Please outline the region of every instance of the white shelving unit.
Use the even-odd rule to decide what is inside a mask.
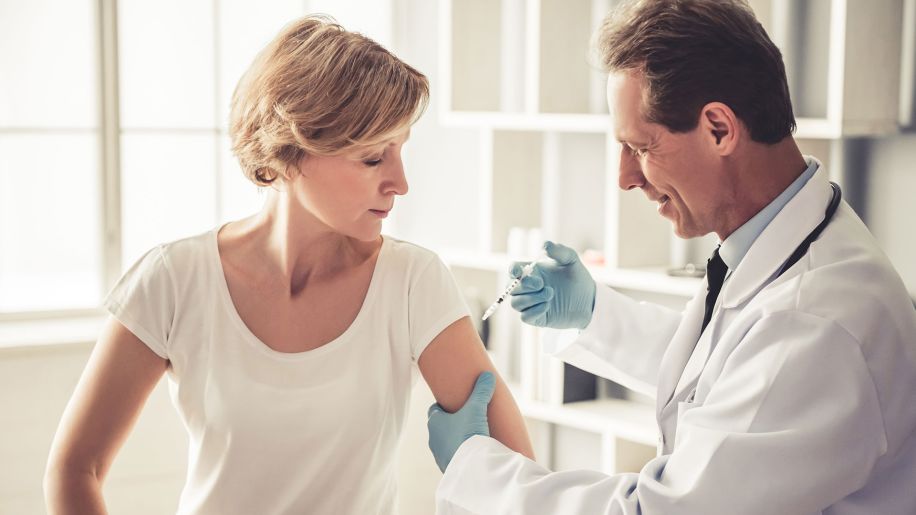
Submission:
[[[884,0],[877,2],[862,0],[812,0],[804,2],[789,0],[748,0],[771,37],[783,53],[798,126],[796,138],[803,153],[817,155],[828,168],[832,180],[842,185],[858,171],[846,165],[847,143],[852,138],[881,136],[897,132],[902,124],[900,107],[905,75],[901,74],[904,59],[904,13],[907,0]]]
[[[591,60],[591,37],[617,0],[439,0],[439,120],[446,126],[477,129],[479,163],[472,180],[477,180],[478,208],[467,221],[476,228],[476,244],[471,248],[436,248],[453,269],[458,280],[477,294],[482,310],[505,285],[510,261],[508,241],[511,228],[538,228],[543,237],[575,248],[579,253],[602,256],[588,267],[596,280],[638,298],[680,308],[700,287],[701,279],[669,276],[667,270],[690,263],[703,264],[715,244],[714,236],[682,242],[639,191],[621,192],[616,183],[621,148],[612,134],[605,96],[605,77]],[[751,6],[784,55],[798,126],[795,137],[804,153],[818,156],[838,183],[844,183],[847,139],[892,133],[898,129],[904,0],[806,0],[750,0]],[[503,307],[487,327],[493,359],[517,385],[517,396],[526,417],[549,425],[548,442],[536,446],[549,450],[551,466],[559,466],[558,450],[570,448],[562,439],[563,430],[594,434],[602,471],[612,472],[632,468],[655,452],[654,407],[645,401],[607,398],[608,385],[598,381],[596,399],[564,404],[567,374],[576,372],[538,356],[538,331],[522,327],[515,312]]]
[[[879,2],[860,0],[814,0],[803,2],[788,0],[750,0],[750,4],[774,41],[783,52],[798,119],[798,137],[804,139],[839,139],[845,137],[870,136],[894,133],[899,129],[900,75],[903,29],[904,0],[883,0]]]
[[[621,472],[638,472],[645,463],[655,456],[658,433],[654,410],[651,405],[616,399],[605,399],[573,402],[561,405],[557,405],[532,400],[516,395],[519,400],[519,407],[525,417],[553,425],[552,437],[555,441],[558,436],[555,426],[597,435],[600,446],[598,461],[598,470],[610,474]]]
[[[640,291],[689,298],[695,293],[702,283],[700,278],[670,276],[662,267],[630,268],[610,268],[605,266],[585,265],[597,282],[619,289]],[[507,272],[514,260],[504,253],[483,254],[467,251],[446,251],[439,254],[450,267],[477,269],[505,275],[504,280],[508,278]]]

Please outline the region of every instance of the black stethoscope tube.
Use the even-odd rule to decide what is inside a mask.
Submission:
[[[823,220],[805,239],[795,250],[790,256],[779,271],[776,277],[780,276],[788,269],[796,263],[800,258],[806,254],[812,242],[816,240],[829,223],[838,209],[842,196],[841,188],[835,182],[830,182],[833,192],[831,200],[828,206]]]

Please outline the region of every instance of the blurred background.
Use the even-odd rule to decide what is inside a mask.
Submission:
[[[531,258],[546,237],[573,246],[585,257],[595,278],[637,298],[681,308],[701,283],[685,266],[704,263],[716,240],[679,241],[641,193],[616,191],[618,145],[610,131],[602,75],[590,59],[590,37],[615,0],[186,0],[0,0],[0,428],[0,514],[44,514],[40,478],[58,419],[86,361],[104,316],[98,304],[115,281],[144,251],[157,244],[201,232],[257,211],[264,197],[242,175],[229,150],[226,122],[233,86],[259,50],[290,20],[308,13],[329,13],[346,28],[371,36],[431,79],[431,104],[403,151],[411,193],[397,202],[384,233],[436,250],[449,263],[475,315],[481,312],[504,285],[511,260]],[[798,122],[797,138],[804,152],[819,157],[899,271],[911,294],[916,294],[916,242],[910,193],[916,190],[916,133],[913,129],[916,31],[916,0],[752,0],[750,4],[784,54]],[[611,472],[637,469],[656,452],[652,399],[540,355],[540,342],[568,335],[522,327],[513,311],[504,308],[478,329],[502,374],[511,382],[535,442],[538,460],[555,469],[589,467]],[[105,491],[112,513],[167,513],[175,509],[185,473],[187,440],[162,380],[110,474]],[[401,507],[404,514],[429,514],[439,473],[426,447],[425,409],[433,400],[422,381],[416,389],[401,456]]]

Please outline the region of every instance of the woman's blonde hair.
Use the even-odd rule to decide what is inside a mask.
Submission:
[[[307,155],[339,155],[344,151],[377,145],[411,124],[422,114],[428,102],[429,90],[427,78],[365,35],[347,31],[329,17],[310,15],[290,24],[261,52],[241,79],[233,94],[230,118],[230,133],[233,150],[245,175],[259,186],[269,185],[279,178],[290,179],[289,168],[297,169],[299,161]]]

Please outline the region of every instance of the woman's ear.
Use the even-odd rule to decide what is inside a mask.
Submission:
[[[307,171],[309,164],[307,155],[303,153],[303,155],[296,161],[296,165],[287,164],[283,174],[284,178],[289,182],[294,181],[298,176],[308,177]]]
[[[709,139],[705,138],[720,156],[730,155],[736,148],[742,128],[737,117],[730,107],[720,102],[711,102],[703,107],[700,114],[699,127]]]

